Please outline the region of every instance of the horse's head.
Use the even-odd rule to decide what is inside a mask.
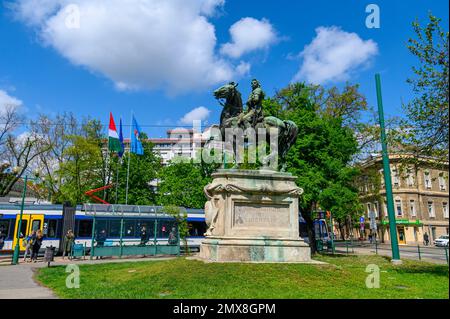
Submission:
[[[239,85],[233,82],[230,82],[230,83],[223,86],[219,88],[214,91],[214,95],[216,99],[229,99],[237,92],[236,87]]]

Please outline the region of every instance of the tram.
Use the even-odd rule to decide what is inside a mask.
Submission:
[[[154,206],[114,205],[88,204],[72,207],[60,205],[40,205],[32,204],[24,206],[21,226],[19,231],[20,209],[20,204],[0,204],[0,254],[6,254],[11,253],[16,245],[18,232],[19,232],[19,246],[22,253],[25,249],[23,241],[26,236],[39,229],[43,232],[44,237],[41,249],[52,246],[59,248],[60,254],[62,249],[62,238],[69,229],[73,230],[75,235],[75,244],[81,244],[89,249],[92,244],[96,232],[101,230],[106,232],[107,242],[115,242],[121,237],[125,245],[134,245],[140,242],[140,231],[144,225],[148,231],[148,237],[162,243],[167,242],[170,231],[175,223],[174,217],[164,214],[162,207]],[[187,219],[190,235],[186,239],[191,250],[198,250],[206,228],[203,209],[187,209]],[[123,218],[123,233],[120,237],[120,218]]]

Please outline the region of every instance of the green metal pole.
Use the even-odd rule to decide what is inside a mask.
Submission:
[[[121,220],[120,233],[120,253],[119,257],[122,258],[123,250],[123,227],[124,223],[123,216]]]
[[[331,211],[330,212],[330,219],[331,235],[331,239],[332,251],[333,255],[335,253],[334,240],[334,236],[333,223]]]
[[[19,263],[20,245],[19,246],[22,222],[24,206],[28,178],[29,177],[25,176],[22,196],[21,209],[18,226],[17,232],[16,243],[14,250],[12,262],[13,266]]]
[[[392,251],[392,263],[401,263],[397,235],[396,222],[394,208],[392,188],[390,168],[386,139],[383,105],[382,102],[381,87],[380,74],[375,74],[378,107],[380,128],[381,134],[382,155],[383,163],[383,168],[386,193],[387,206],[389,222],[390,235]]]
[[[154,253],[155,257],[157,253],[157,227],[158,221],[156,216],[154,224],[154,246],[155,254]]]
[[[94,255],[94,251],[95,247],[94,249],[95,232],[95,215],[93,218],[92,233],[91,244],[90,259],[92,260]]]
[[[178,248],[177,256],[180,256],[181,247],[180,246],[180,241],[181,241],[179,229],[178,224],[177,227],[177,247],[178,245],[177,250]]]

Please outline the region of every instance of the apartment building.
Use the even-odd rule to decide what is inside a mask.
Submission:
[[[439,162],[435,159],[426,157],[416,158],[411,155],[399,154],[390,156],[390,164],[397,233],[399,244],[417,244],[423,242],[423,234],[428,233],[430,242],[442,235],[449,233],[449,179],[448,162]],[[387,210],[385,189],[381,156],[374,156],[361,165],[363,173],[360,180],[360,197],[364,207],[364,215],[366,223],[364,233],[370,232],[370,217],[375,216],[377,227],[377,237],[388,243],[390,239],[388,214]]]

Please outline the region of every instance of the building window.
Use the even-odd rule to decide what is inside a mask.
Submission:
[[[442,204],[443,210],[443,214],[444,218],[449,218],[448,202],[447,204],[447,202],[443,202]]]
[[[424,178],[425,188],[427,189],[431,189],[431,178],[430,173],[429,171],[425,171],[424,174]]]
[[[442,173],[440,174],[439,175],[439,186],[441,191],[445,191],[446,190],[446,186],[445,179],[443,173]]]
[[[387,217],[388,216],[387,205],[385,201],[383,203],[384,216]]]
[[[413,187],[415,183],[413,171],[412,169],[407,169],[407,183],[409,187]]]
[[[415,217],[416,215],[416,209],[415,202],[414,200],[410,200],[410,212],[411,216]]]
[[[435,217],[434,206],[432,201],[429,201],[428,204],[428,209],[429,217]]]
[[[393,181],[394,187],[399,187],[400,185],[400,180],[397,168],[394,168],[392,172],[393,176]]]
[[[372,208],[370,203],[368,203],[367,206],[367,216],[370,217],[370,215]]]
[[[399,217],[402,216],[402,203],[401,199],[396,199],[395,202],[396,215]]]
[[[378,202],[374,202],[374,208],[375,216],[378,217],[379,217],[379,211]]]
[[[379,169],[380,179],[380,184],[381,188],[384,188],[385,184],[384,183],[384,174],[382,168],[380,171]]]

